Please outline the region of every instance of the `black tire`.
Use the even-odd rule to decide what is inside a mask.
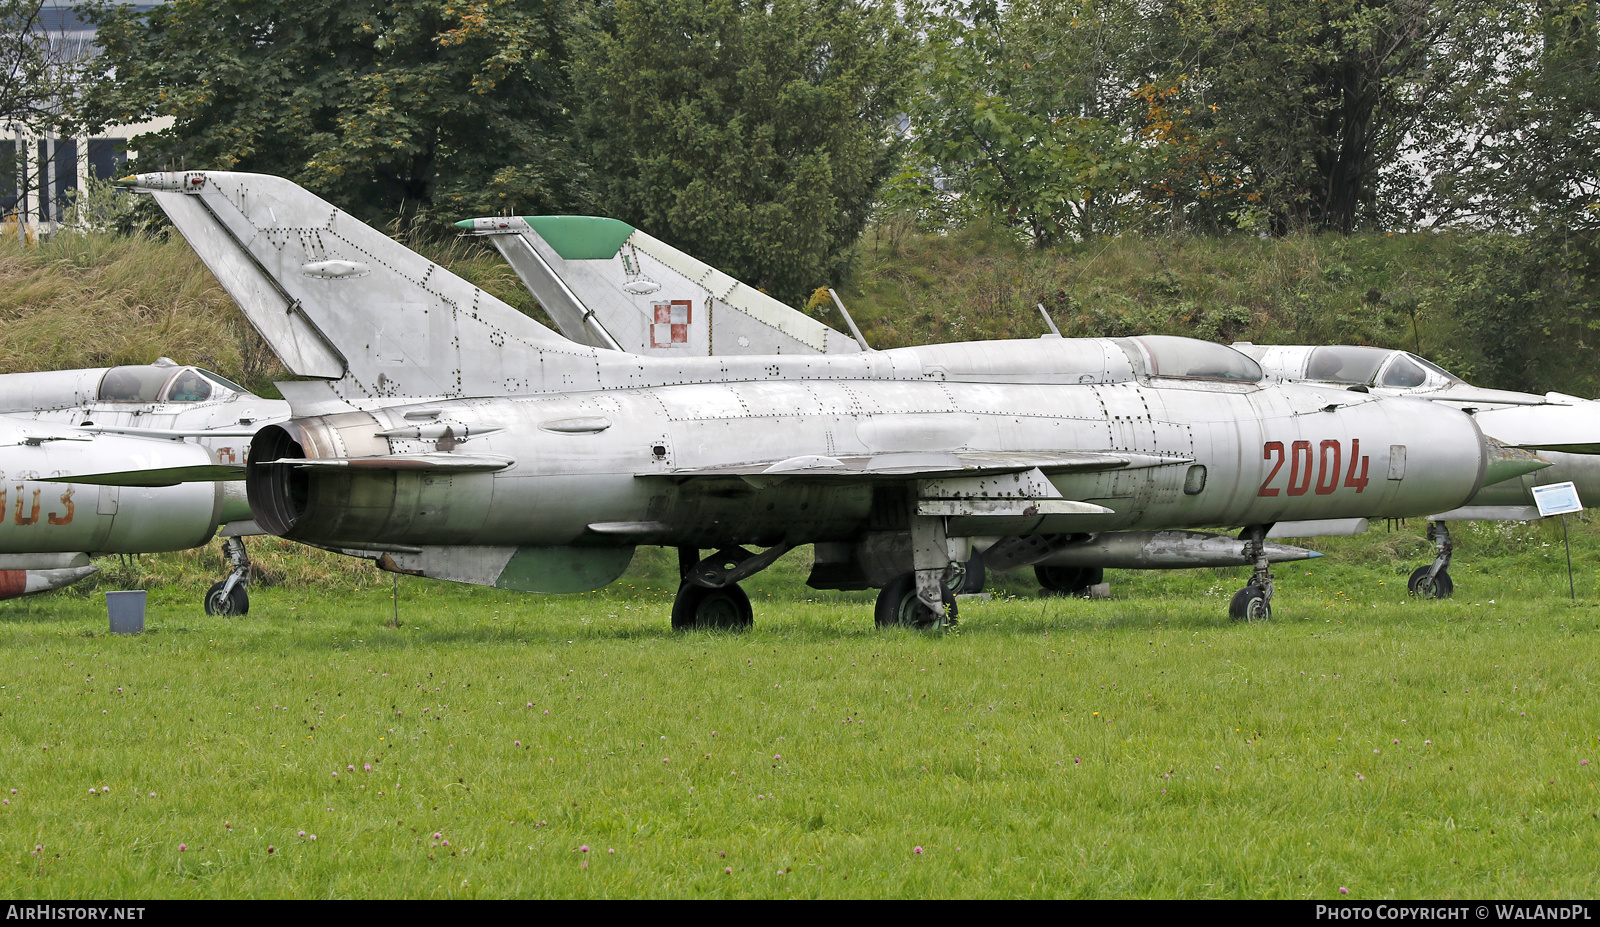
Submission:
[[[1235,593],[1230,602],[1229,617],[1236,621],[1254,622],[1267,621],[1272,618],[1270,603],[1263,589],[1252,584],[1247,586]]]
[[[1034,568],[1035,575],[1042,589],[1047,593],[1066,596],[1079,596],[1086,595],[1089,588],[1104,581],[1104,569],[1096,567],[1073,567],[1037,565]]]
[[[245,616],[249,609],[249,601],[246,586],[237,583],[227,597],[222,594],[227,581],[221,581],[211,585],[204,598],[204,608],[207,615],[216,616]]]
[[[974,554],[966,564],[966,568],[960,588],[955,591],[959,594],[976,594],[982,592],[986,584],[986,568],[980,554]]]
[[[897,577],[881,590],[876,602],[874,612],[875,623],[878,628],[899,627],[910,627],[918,629],[929,629],[938,627],[940,617],[925,606],[917,595],[915,573],[906,573]],[[944,588],[942,597],[950,618],[954,621],[956,614],[955,593]]]
[[[753,624],[753,610],[747,594],[737,584],[715,589],[685,582],[680,588],[672,606],[671,621],[674,630],[707,629],[738,631],[748,630]]]
[[[1427,576],[1432,565],[1420,567],[1412,573],[1408,581],[1408,590],[1410,594],[1421,598],[1444,599],[1452,596],[1454,590],[1453,581],[1447,570],[1440,570],[1434,577]]]

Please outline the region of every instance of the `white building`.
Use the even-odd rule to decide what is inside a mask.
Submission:
[[[50,228],[61,219],[70,200],[69,191],[86,189],[89,180],[112,180],[128,157],[128,141],[141,133],[159,131],[172,125],[170,116],[150,122],[111,127],[95,137],[70,138],[41,135],[13,125],[2,144],[13,149],[9,183],[0,180],[0,211],[10,221],[20,211],[27,226],[42,223]],[[42,0],[35,29],[44,35],[61,61],[92,51],[94,28],[81,20],[72,7],[78,0]],[[153,9],[156,4],[151,2],[132,3],[137,9]]]

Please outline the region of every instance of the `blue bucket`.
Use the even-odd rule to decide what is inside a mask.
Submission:
[[[142,590],[109,592],[106,594],[111,634],[133,634],[142,633],[145,627],[146,591]]]

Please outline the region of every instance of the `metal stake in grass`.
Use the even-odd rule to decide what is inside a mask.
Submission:
[[[1560,515],[1562,519],[1563,535],[1565,544],[1569,577],[1569,596],[1575,604],[1575,589],[1573,581],[1570,553],[1570,542],[1565,515],[1569,513],[1582,511],[1583,506],[1572,481],[1533,487],[1532,492],[1535,503],[1541,517]]]
[[[1566,556],[1569,578],[1569,597],[1575,604],[1575,589],[1573,581],[1573,573],[1570,552],[1570,540],[1568,536],[1566,517],[1564,513],[1561,517],[1563,528],[1563,534],[1566,551]]]

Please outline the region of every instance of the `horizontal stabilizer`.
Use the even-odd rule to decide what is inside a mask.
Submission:
[[[524,592],[571,593],[588,591],[606,586],[622,575],[632,559],[634,547],[581,548],[573,547],[435,546],[404,549],[362,543],[358,546],[329,546],[349,555],[373,560],[379,569],[396,573]]]
[[[1600,454],[1600,402],[1573,399],[1571,405],[1544,405],[1529,407],[1484,410],[1476,413],[1476,420],[1485,434],[1509,447],[1533,450],[1547,450],[1586,455]]]
[[[491,455],[472,456],[452,454],[414,454],[410,455],[392,455],[352,458],[284,458],[267,462],[267,465],[293,466],[302,469],[420,471],[453,472],[493,472],[512,467],[515,462],[513,458]]]
[[[225,482],[245,479],[245,468],[243,464],[212,464],[206,465],[120,471],[68,476],[51,477],[50,482],[133,487],[161,487],[193,482]]]

